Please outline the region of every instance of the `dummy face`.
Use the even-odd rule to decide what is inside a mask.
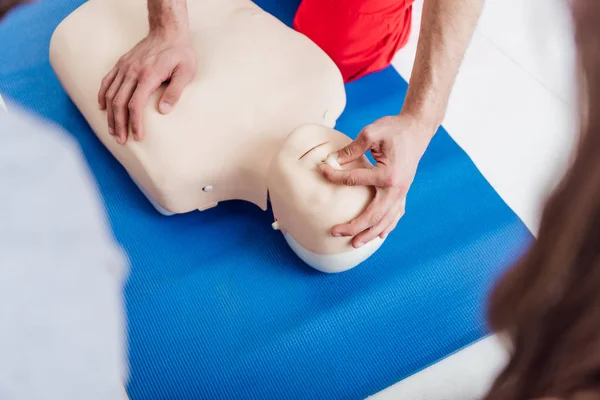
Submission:
[[[268,180],[269,193],[275,218],[280,229],[284,235],[293,237],[294,241],[307,251],[322,255],[337,255],[344,253],[370,250],[356,249],[352,247],[350,237],[332,237],[331,232],[332,226],[350,221],[359,215],[368,206],[374,195],[373,189],[362,186],[346,186],[333,184],[324,179],[318,170],[318,166],[331,154],[351,142],[351,139],[339,132],[324,126],[310,124],[299,127],[288,136],[280,151],[274,158],[269,171]],[[364,158],[338,168],[346,168],[366,167],[371,164]],[[371,254],[375,250],[371,245]]]

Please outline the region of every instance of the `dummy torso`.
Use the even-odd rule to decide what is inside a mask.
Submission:
[[[66,91],[81,111],[96,134],[150,198],[168,212],[179,213],[210,208],[221,201],[232,199],[247,200],[266,210],[268,188],[273,192],[292,181],[297,192],[315,193],[315,185],[330,186],[328,191],[320,193],[322,205],[341,206],[334,201],[342,191],[348,198],[340,213],[322,213],[329,216],[311,227],[320,231],[308,233],[309,228],[297,228],[295,238],[308,251],[320,254],[335,254],[353,250],[349,238],[331,238],[329,228],[354,217],[367,205],[371,194],[367,188],[343,188],[319,181],[319,177],[293,168],[268,179],[272,187],[267,188],[267,174],[274,156],[281,151],[297,160],[303,155],[285,150],[284,143],[293,143],[306,151],[329,140],[322,138],[335,131],[324,127],[333,127],[345,105],[345,93],[341,74],[331,59],[307,38],[289,28],[248,0],[208,0],[187,2],[193,43],[198,60],[198,72],[171,113],[162,116],[156,109],[161,90],[153,94],[144,114],[145,138],[140,143],[131,138],[122,146],[109,134],[106,114],[98,108],[97,95],[101,80],[119,58],[148,33],[146,0],[111,1],[90,0],[61,23],[52,39],[50,55],[52,65]],[[309,211],[311,202],[296,196],[280,196],[280,219],[286,219],[285,209],[296,210],[310,219],[317,215]],[[285,139],[299,126],[313,123],[307,127],[319,131],[317,135],[297,135],[291,142]],[[347,137],[336,131],[336,142],[350,141]]]
[[[324,123],[332,126],[345,105],[345,94],[341,77],[335,65],[308,39],[288,28],[248,0],[206,0],[188,3],[190,24],[199,65],[196,79],[185,90],[179,103],[167,117],[159,114],[156,106],[160,91],[153,96],[143,118],[149,134],[142,142],[128,141],[127,146],[119,146],[109,134],[105,113],[98,110],[96,97],[101,81],[117,60],[148,33],[146,0],[111,1],[93,0],[83,5],[63,22],[54,34],[51,47],[51,62],[61,82],[101,140],[125,167],[133,178],[165,209],[177,213],[206,208],[220,201],[231,199],[244,199],[266,208],[267,190],[264,179],[271,155],[287,135],[300,124],[308,122]],[[205,186],[212,186],[212,192],[202,192]]]

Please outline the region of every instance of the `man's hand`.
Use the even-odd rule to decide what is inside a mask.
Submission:
[[[417,119],[407,115],[401,114],[397,116],[385,117],[364,128],[353,142],[335,154],[341,165],[354,161],[370,150],[376,164],[371,168],[361,168],[346,170],[336,170],[324,163],[319,167],[326,179],[336,184],[374,186],[376,190],[374,199],[362,214],[350,222],[333,227],[332,236],[354,236],[352,243],[354,247],[359,247],[377,237],[385,238],[395,227],[400,218],[404,215],[406,196],[415,176],[418,164],[436,128],[423,126]]]
[[[345,164],[357,159],[370,149],[377,163],[373,168],[336,171],[325,165],[320,166],[324,176],[332,182],[342,184],[375,186],[376,196],[363,214],[348,223],[336,226],[331,230],[334,236],[354,236],[352,243],[356,248],[379,236],[383,238],[394,228],[404,212],[406,195],[415,175],[418,164],[431,139],[444,117],[452,86],[483,6],[483,0],[424,0],[422,19],[415,61],[402,111],[398,116],[383,118],[366,127],[350,145],[338,152],[339,162]]]
[[[184,89],[193,79],[196,69],[196,59],[187,34],[179,35],[153,34],[151,33],[120,59],[116,65],[103,79],[98,96],[99,105],[102,110],[107,110],[109,133],[116,137],[118,143],[122,144],[126,142],[130,123],[134,139],[141,140],[144,136],[142,118],[144,110],[152,93],[159,88],[161,84],[168,81],[168,85],[159,102],[159,112],[168,113],[178,100]]]

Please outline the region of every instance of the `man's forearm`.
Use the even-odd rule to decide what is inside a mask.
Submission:
[[[186,32],[189,26],[188,22],[187,7],[186,0],[148,0],[148,5],[150,33],[175,34],[182,32]]]
[[[483,0],[424,0],[423,12],[416,56],[408,91],[402,112],[416,117],[424,124],[432,128],[432,135],[442,121],[446,111],[449,96],[461,63],[482,10]]]

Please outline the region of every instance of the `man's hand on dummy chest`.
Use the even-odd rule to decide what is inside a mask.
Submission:
[[[185,88],[194,78],[196,71],[196,56],[191,44],[187,23],[179,23],[178,20],[187,20],[184,0],[149,0],[150,34],[122,57],[102,81],[98,97],[99,107],[107,111],[107,115],[110,134],[122,145],[126,142],[130,126],[135,140],[142,140],[144,136],[144,128],[142,122],[143,112],[153,92],[165,82],[169,83],[159,101],[159,112],[168,113],[175,105]],[[181,10],[168,7],[170,2],[181,3]]]

